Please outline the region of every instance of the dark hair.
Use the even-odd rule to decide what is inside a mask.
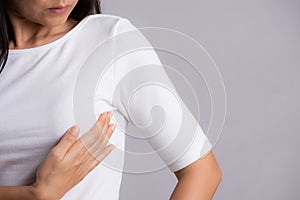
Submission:
[[[6,64],[8,56],[9,44],[10,40],[14,40],[14,35],[12,27],[6,12],[5,5],[5,1],[7,0],[0,0],[0,75],[3,70]],[[101,12],[100,5],[98,0],[78,0],[77,4],[72,11],[69,17],[77,21],[80,21],[87,16],[93,14],[100,14]]]

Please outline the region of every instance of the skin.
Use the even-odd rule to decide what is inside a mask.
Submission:
[[[175,172],[178,182],[170,198],[172,200],[208,200],[212,199],[221,181],[222,177],[222,173],[220,168],[217,162],[212,150],[205,156],[206,157],[201,158],[184,168],[180,170]]]
[[[32,186],[10,187],[0,187],[0,199],[43,199],[47,200],[58,199],[78,183],[95,167],[101,162],[93,158],[93,156],[87,152],[81,140],[69,133],[65,134],[59,143],[50,152],[38,170],[37,175],[37,180]],[[7,12],[13,27],[15,36],[15,40],[10,42],[9,49],[19,49],[36,47],[56,40],[61,37],[73,28],[78,22],[68,18],[72,10],[79,0],[8,0]],[[206,156],[196,161],[182,169],[175,172],[178,182],[170,198],[172,200],[211,200],[222,179],[222,173],[212,150]],[[60,5],[69,5],[67,13],[54,15],[49,12],[49,8],[57,7]],[[99,124],[103,132],[109,139],[112,133],[111,126],[108,119]],[[105,149],[103,152],[103,159],[108,155],[111,149]],[[90,132],[99,132],[95,124]],[[105,116],[101,115],[96,123],[100,121]],[[83,164],[88,162],[90,164]]]
[[[101,114],[96,122],[93,126],[84,136],[87,138],[94,138],[95,134],[97,134],[98,138],[103,140],[104,137],[105,141],[99,148],[104,148],[100,156],[98,156],[96,160],[93,155],[86,148],[81,138],[78,139],[79,129],[77,126],[72,126],[61,139],[57,145],[53,147],[37,170],[35,183],[29,186],[4,186],[0,187],[0,199],[7,200],[23,199],[34,200],[57,200],[62,198],[66,192],[67,192],[82,180],[90,172],[101,163],[101,162],[113,149],[113,145],[106,145],[114,130],[114,124],[109,124],[111,117],[107,112]]]
[[[14,31],[15,37],[15,41],[11,41],[9,45],[9,49],[17,49],[30,48],[42,45],[53,41],[61,37],[74,27],[78,22],[75,21],[69,18],[68,17],[73,9],[79,0],[23,0],[6,0],[7,4],[6,9]],[[68,9],[65,13],[61,14],[54,14],[50,12],[49,8],[52,8],[62,6],[66,6],[64,5],[68,5]]]

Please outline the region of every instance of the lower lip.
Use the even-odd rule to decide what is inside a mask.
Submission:
[[[62,14],[66,12],[67,10],[67,6],[60,8],[51,8],[49,9],[50,13],[57,14]]]

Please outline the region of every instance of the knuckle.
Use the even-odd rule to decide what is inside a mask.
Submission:
[[[97,159],[94,159],[91,163],[89,168],[88,171],[91,171],[92,170],[101,163],[101,160]]]
[[[97,157],[100,162],[102,162],[102,159],[103,161],[106,157],[105,153],[100,154],[98,157]]]
[[[73,161],[73,165],[74,167],[78,167],[81,166],[82,162],[80,159],[75,159],[77,160]]]
[[[97,159],[96,158],[93,162],[93,166],[98,166],[99,165],[101,161]]]
[[[80,167],[83,163],[82,160],[82,158],[78,157],[74,157],[71,162],[71,166],[75,167],[76,168]]]
[[[74,142],[76,139],[74,136],[70,135],[66,136],[65,140],[70,143]]]
[[[77,147],[80,152],[85,152],[87,148],[86,147],[83,141],[80,141],[80,142]]]
[[[53,148],[51,151],[52,156],[56,161],[60,161],[62,157],[62,154],[59,148]]]

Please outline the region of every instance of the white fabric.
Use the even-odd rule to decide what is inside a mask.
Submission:
[[[0,186],[8,186],[27,185],[34,181],[36,169],[48,152],[58,141],[68,128],[75,124],[73,108],[73,92],[77,74],[81,66],[92,50],[109,37],[136,28],[129,20],[118,16],[102,14],[88,16],[75,27],[60,39],[45,45],[29,49],[17,50],[10,50],[8,61],[3,71],[0,75]],[[135,118],[135,123],[146,123],[153,104],[169,105],[170,109],[176,110],[176,104],[168,100],[163,92],[155,87],[136,95],[132,102],[134,106],[129,108],[125,105],[112,105],[112,91],[122,77],[136,66],[150,64],[161,64],[154,50],[143,50],[123,57],[114,64],[113,71],[109,70],[99,82],[98,88],[95,92],[95,116],[96,116],[115,107],[115,111],[120,113],[126,123],[132,122],[129,114]],[[87,177],[64,196],[63,200],[86,199],[91,200],[102,199],[115,200],[119,199],[119,191],[123,173],[100,164]],[[198,134],[193,144],[184,155],[168,166],[173,172],[183,168],[201,157],[199,151],[206,137],[199,125],[197,129]],[[169,124],[162,135],[149,139],[150,144],[156,149],[168,144],[175,138],[171,124],[176,124],[177,119],[173,113],[166,113],[166,117]],[[118,149],[125,151],[124,143],[125,137],[123,131],[117,127],[110,140]],[[162,156],[162,160],[168,160],[172,158],[172,150],[167,154]],[[124,164],[124,156],[120,161]],[[207,147],[211,147],[210,142]]]

